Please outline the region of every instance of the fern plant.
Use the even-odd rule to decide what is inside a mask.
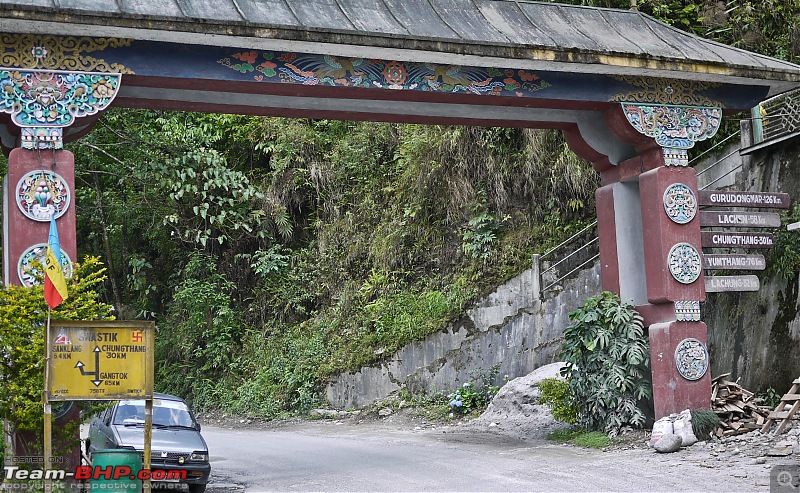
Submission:
[[[652,395],[649,367],[649,349],[641,317],[630,304],[621,301],[618,295],[608,292],[604,292],[597,296],[587,299],[582,307],[569,314],[572,324],[564,330],[565,340],[562,357],[566,364],[562,372],[569,382],[578,411],[578,424],[590,430],[601,430],[607,433],[617,433],[622,426],[629,425],[641,428],[645,423],[645,415],[641,407]]]

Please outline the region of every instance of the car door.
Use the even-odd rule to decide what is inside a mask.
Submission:
[[[116,403],[113,407],[105,409],[100,415],[92,419],[89,432],[90,442],[89,453],[99,449],[110,449],[117,448],[111,426],[113,413],[116,409]]]

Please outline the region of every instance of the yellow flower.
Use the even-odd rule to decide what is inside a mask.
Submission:
[[[109,98],[113,96],[115,91],[113,86],[105,79],[101,79],[92,85],[92,93],[95,98],[100,99],[105,98]]]

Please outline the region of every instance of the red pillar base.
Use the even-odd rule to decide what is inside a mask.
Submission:
[[[649,331],[655,419],[688,409],[710,409],[711,378],[706,351],[704,356],[705,372],[700,379],[690,380],[681,375],[676,364],[676,348],[686,339],[695,339],[701,343],[704,351],[707,346],[707,326],[701,322],[677,322],[673,321],[651,325]]]

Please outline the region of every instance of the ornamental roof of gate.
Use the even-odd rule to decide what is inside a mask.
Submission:
[[[387,54],[397,53],[395,58],[409,60],[410,53],[423,62],[509,66],[507,60],[528,61],[531,68],[599,74],[639,75],[725,83],[766,81],[772,95],[800,85],[800,66],[710,41],[673,28],[635,10],[620,10],[514,0],[95,0],[0,0],[0,28],[6,31],[74,35],[125,37],[134,39],[222,46],[247,46],[264,49],[304,49],[325,44],[330,53],[342,56],[391,59]]]

